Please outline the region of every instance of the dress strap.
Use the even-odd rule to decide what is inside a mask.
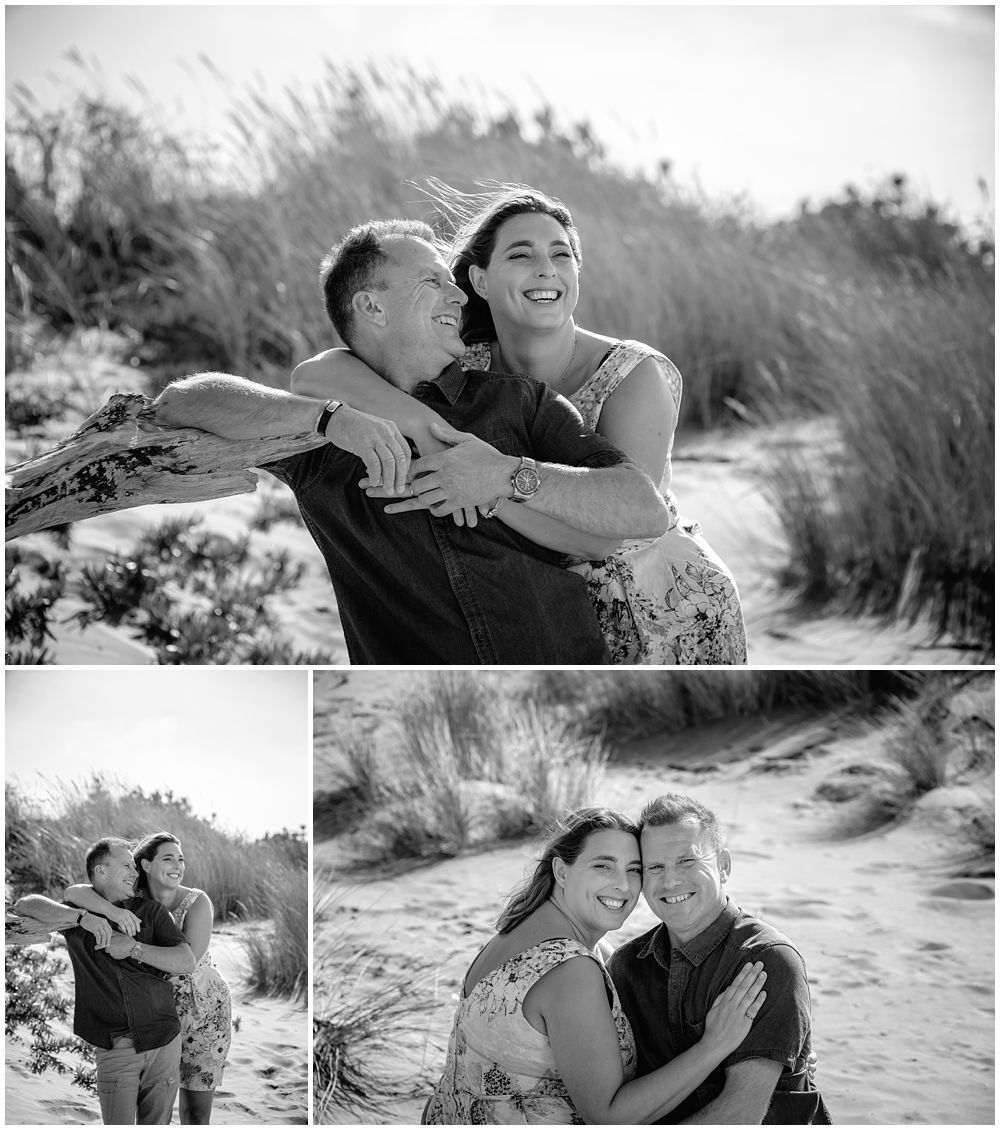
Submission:
[[[623,339],[606,355],[592,378],[590,382],[600,382],[604,399],[627,377],[638,364],[647,358],[652,358],[665,376],[675,409],[679,414],[683,383],[680,372],[669,358],[660,352],[643,343],[633,339]]]
[[[183,928],[183,924],[187,914],[191,907],[200,895],[204,894],[203,890],[192,888],[177,907],[173,908],[170,913],[175,920],[179,928]]]

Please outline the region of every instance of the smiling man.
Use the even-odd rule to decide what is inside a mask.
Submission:
[[[95,891],[110,902],[127,909],[141,921],[134,937],[114,930],[107,918],[36,895],[27,895],[15,904],[13,912],[33,921],[43,931],[60,931],[65,937],[75,979],[74,1033],[94,1047],[98,1094],[105,1125],[169,1125],[180,1081],[180,1028],[168,975],[193,972],[195,962],[192,950],[164,907],[154,900],[133,895],[137,872],[128,842],[108,836],[94,843],[86,855],[86,871]]]
[[[171,427],[196,427],[233,439],[300,434],[316,428],[330,443],[266,467],[292,488],[308,529],[326,559],[352,663],[542,664],[607,662],[607,650],[582,578],[564,568],[567,553],[539,545],[500,521],[459,524],[439,508],[403,511],[360,489],[364,445],[357,436],[371,430],[382,467],[403,466],[402,438],[395,426],[342,404],[287,393],[225,374],[200,374],[167,387],[156,402],[157,421]],[[624,537],[659,536],[669,520],[664,502],[650,479],[605,439],[588,432],[570,404],[531,378],[465,371],[455,362],[465,349],[457,328],[464,298],[426,225],[409,221],[373,221],[354,229],[324,260],[321,277],[328,316],[352,353],[370,368],[372,382],[385,381],[436,409],[449,425],[442,439],[450,445],[449,482],[461,481],[465,507],[491,503],[493,514],[504,499],[584,530],[594,556],[603,557]],[[408,491],[432,502],[448,494],[444,468],[437,468]],[[388,470],[383,481],[403,487],[405,478]]]
[[[724,890],[733,866],[715,814],[695,799],[667,793],[648,803],[640,816],[644,899],[662,924],[615,950],[608,966],[636,1039],[640,1074],[648,1074],[695,1044],[701,1037],[708,1011],[746,962],[762,961],[767,974],[766,999],[744,1043],[663,1121],[707,1124],[826,1123],[830,1121],[824,1102],[810,1081],[806,1063],[811,1053],[811,1004],[804,961],[787,937],[731,902]]]

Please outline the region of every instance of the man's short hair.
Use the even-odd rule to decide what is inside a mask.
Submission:
[[[420,221],[395,219],[371,221],[353,228],[342,241],[330,250],[320,263],[320,280],[327,315],[344,343],[351,347],[354,335],[353,297],[360,291],[385,289],[384,271],[389,259],[384,247],[385,240],[396,238],[418,238],[436,246],[436,237],[429,225]]]
[[[95,868],[104,863],[109,857],[115,847],[123,847],[131,853],[132,847],[130,842],[118,837],[103,837],[94,843],[88,850],[85,862],[87,876],[92,882]]]
[[[689,796],[681,794],[668,793],[657,797],[646,803],[639,817],[640,831],[647,827],[657,827],[673,825],[689,820],[697,822],[706,835],[713,850],[719,851],[725,846],[722,828],[715,814],[704,805]]]

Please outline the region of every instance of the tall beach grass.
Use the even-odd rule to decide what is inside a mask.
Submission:
[[[392,736],[376,749],[369,737],[349,729],[332,744],[338,766],[334,787],[313,799],[326,833],[350,832],[356,857],[367,862],[449,856],[543,829],[562,813],[596,801],[608,755],[598,735],[581,735],[570,722],[528,700],[501,674],[440,672],[420,677],[398,704]]]
[[[36,327],[108,324],[136,340],[134,354],[155,383],[200,367],[227,368],[283,386],[294,363],[335,342],[319,301],[315,268],[323,252],[351,225],[370,216],[436,217],[414,183],[434,174],[464,190],[490,179],[533,184],[568,201],[584,237],[582,323],[602,332],[645,340],[670,355],[685,376],[682,425],[794,421],[819,413],[833,421],[830,449],[779,448],[768,480],[791,547],[786,580],[809,601],[891,616],[929,617],[935,630],[968,646],[971,657],[988,659],[994,650],[993,427],[994,282],[992,221],[986,216],[975,233],[960,230],[935,204],[916,198],[901,175],[865,191],[853,188],[782,223],[763,224],[746,204],[706,200],[669,179],[630,174],[612,166],[587,122],[559,122],[547,106],[519,118],[497,97],[459,100],[426,75],[331,67],[313,87],[270,98],[246,93],[233,114],[241,161],[223,176],[203,152],[172,137],[163,123],[86,96],[56,125],[25,96],[14,98],[7,144],[7,364],[30,362]]]

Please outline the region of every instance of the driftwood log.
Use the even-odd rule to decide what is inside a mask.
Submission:
[[[138,394],[117,394],[52,450],[7,469],[5,508],[6,540],[94,516],[149,504],[202,501],[255,491],[259,477],[250,468],[319,446],[326,441],[314,434],[234,441],[195,429],[164,429],[153,420],[152,399]]]

